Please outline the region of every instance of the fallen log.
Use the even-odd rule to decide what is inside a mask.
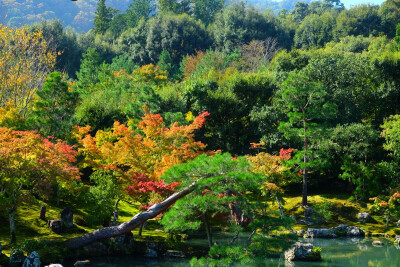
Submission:
[[[104,239],[121,235],[131,231],[146,221],[150,219],[154,218],[158,215],[163,212],[176,202],[178,199],[182,198],[193,191],[196,187],[197,181],[181,190],[175,193],[163,201],[152,206],[148,210],[141,212],[137,214],[129,221],[121,224],[117,226],[105,227],[94,231],[85,235],[70,239],[65,242],[65,246],[69,249],[76,249],[85,246],[98,240]]]

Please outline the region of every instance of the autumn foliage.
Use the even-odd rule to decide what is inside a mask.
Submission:
[[[51,71],[55,64],[57,54],[44,39],[41,31],[29,32],[26,27],[16,28],[9,28],[0,24],[0,105],[4,105],[11,100],[13,105],[23,117],[26,117],[32,107],[34,96],[36,91],[41,89],[44,83],[46,75]]]
[[[51,137],[47,138],[42,137],[34,131],[16,131],[6,128],[0,127],[0,166],[1,188],[6,191],[11,191],[19,187],[27,186],[31,189],[37,189],[42,193],[47,194],[51,191],[48,187],[49,183],[57,181],[71,181],[75,179],[79,180],[79,169],[71,164],[76,162],[77,151],[70,146],[60,140],[51,141]]]
[[[175,123],[169,128],[165,126],[163,118],[158,114],[146,114],[134,130],[121,123],[115,122],[113,128],[109,131],[98,131],[95,136],[88,134],[90,127],[77,127],[75,132],[77,139],[80,144],[79,152],[85,156],[85,163],[96,169],[111,169],[117,172],[118,176],[128,181],[137,173],[146,175],[152,180],[159,180],[159,177],[170,167],[183,162],[193,159],[200,154],[205,149],[206,145],[194,139],[194,132],[202,127],[205,121],[205,117],[209,115],[208,111],[203,113],[196,117],[190,125],[182,126]]]
[[[283,173],[289,169],[282,162],[291,158],[291,153],[295,150],[291,148],[287,149],[281,148],[279,155],[272,155],[268,153],[261,152],[254,156],[249,156],[248,158],[252,165],[252,171],[256,173],[262,174],[269,178],[269,181],[281,185],[285,184]],[[253,148],[258,148],[257,144],[252,145]]]

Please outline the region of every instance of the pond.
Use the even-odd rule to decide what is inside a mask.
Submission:
[[[263,259],[252,265],[255,266],[309,267],[308,266],[314,267],[321,266],[337,267],[354,266],[367,267],[371,266],[382,267],[393,267],[400,266],[400,249],[396,248],[391,241],[385,239],[381,239],[385,245],[381,247],[376,247],[372,246],[373,239],[367,238],[349,238],[323,239],[315,238],[301,241],[312,243],[322,248],[322,262],[297,262],[291,263],[285,262],[283,255],[279,258],[275,258]],[[176,260],[163,258],[155,260],[151,259],[141,258],[134,256],[125,256],[121,257],[100,257],[91,259],[92,266],[117,267],[121,266],[128,267],[133,266],[150,266],[154,267],[161,266],[189,266],[190,259],[182,259]],[[64,267],[73,266],[73,263],[64,263]],[[249,267],[252,266],[248,264],[245,266]]]

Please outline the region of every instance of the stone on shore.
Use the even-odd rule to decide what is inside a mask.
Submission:
[[[25,260],[22,267],[39,267],[41,266],[40,257],[39,259],[39,254],[35,251],[33,251]]]
[[[360,222],[365,223],[370,221],[371,219],[371,217],[369,213],[363,212],[362,213],[358,213],[357,216],[357,218]]]
[[[320,249],[319,249],[315,247],[310,243],[306,243],[296,242],[294,246],[292,248],[285,252],[285,259],[290,262],[291,261],[319,261],[321,260]]]

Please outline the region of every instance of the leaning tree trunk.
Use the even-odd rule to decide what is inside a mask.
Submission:
[[[179,199],[182,198],[193,191],[197,185],[197,180],[182,190],[175,193],[163,201],[152,206],[146,211],[139,213],[133,217],[130,221],[123,223],[117,226],[107,227],[102,228],[89,233],[82,236],[70,239],[65,242],[65,246],[69,249],[74,249],[82,247],[98,240],[118,236],[126,233],[131,231],[146,221],[155,217],[166,210],[172,205]]]

